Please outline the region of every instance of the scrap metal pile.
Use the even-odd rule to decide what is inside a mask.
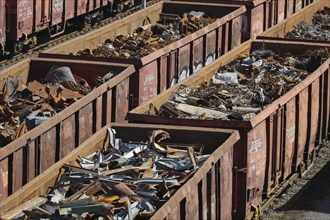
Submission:
[[[324,41],[330,41],[330,8],[325,7],[325,9],[316,13],[313,17],[312,24],[308,24],[307,22],[303,21],[298,24],[293,31],[286,34],[285,36],[286,38],[295,39],[319,40]]]
[[[266,106],[287,92],[304,79],[321,65],[324,61],[330,57],[330,51],[324,50],[307,51],[305,54],[298,56],[289,55],[281,56],[274,53],[273,51],[263,49],[253,51],[249,56],[235,60],[227,65],[220,68],[218,72],[214,75],[209,83],[205,82],[196,88],[191,88],[188,86],[182,85],[178,91],[173,94],[169,101],[168,101],[157,110],[151,103],[148,114],[154,114],[166,117],[198,119],[218,119],[241,120],[248,120],[252,118],[261,111]]]
[[[87,49],[77,52],[78,55],[100,57],[111,58],[115,58],[138,59],[156,51],[163,47],[164,47],[214,22],[216,19],[210,17],[205,15],[204,12],[198,12],[192,11],[189,13],[184,13],[181,19],[180,15],[162,13],[160,16],[160,20],[157,24],[153,25],[150,24],[137,28],[133,34],[125,36],[121,35],[117,36],[114,41],[109,39],[95,49],[91,50]]]
[[[54,115],[67,107],[90,92],[91,89],[86,80],[72,74],[70,68],[66,67],[56,67],[55,65],[44,79],[45,83],[43,84],[35,80],[25,85],[21,83],[19,78],[11,79],[5,82],[2,92],[0,92],[0,147],[2,147],[21,136],[38,125],[49,119]],[[96,86],[100,84],[105,80],[108,80],[108,74],[113,75],[113,73],[109,73],[104,77],[98,77],[95,81]]]
[[[79,156],[78,162],[80,167],[64,165],[60,174],[54,186],[46,196],[42,205],[36,206],[31,210],[24,210],[25,219],[38,219],[42,218],[53,219],[126,219],[149,218],[167,201],[168,201],[178,188],[186,182],[210,155],[202,155],[204,146],[200,144],[166,143],[165,140],[170,138],[170,134],[162,130],[153,130],[149,136],[149,141],[133,142],[123,142],[123,140],[115,137],[117,132],[113,129],[108,128],[108,142],[102,151],[98,151],[86,157]]]

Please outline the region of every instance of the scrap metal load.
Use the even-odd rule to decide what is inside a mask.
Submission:
[[[194,119],[217,119],[240,120],[249,120],[262,111],[264,107],[286,93],[296,85],[306,78],[311,73],[317,69],[326,59],[330,57],[330,52],[326,49],[321,49],[307,52],[299,56],[294,56],[289,54],[282,56],[276,54],[270,50],[261,49],[259,50],[254,50],[249,56],[235,60],[219,69],[218,73],[214,74],[210,82],[203,83],[196,88],[191,88],[188,86],[182,85],[178,91],[173,94],[169,101],[168,101],[158,109],[151,104],[149,114],[154,114],[166,117]]]
[[[77,162],[80,166],[64,165],[55,184],[44,198],[43,204],[24,211],[25,219],[47,218],[54,219],[100,219],[126,219],[149,218],[189,179],[210,155],[203,155],[203,144],[190,144],[164,142],[170,139],[170,134],[163,130],[153,130],[149,135],[149,141],[134,142],[126,141],[116,137],[116,131],[108,127],[108,137],[102,151],[97,151],[86,157],[80,156]]]
[[[294,30],[290,32],[285,34],[285,38],[296,39],[318,40],[323,41],[330,41],[330,8],[325,7],[324,10],[318,12],[314,15],[312,20],[312,24],[308,24],[308,23],[304,21],[300,22]]]
[[[21,83],[19,78],[12,79],[5,82],[2,92],[0,92],[0,147],[2,147],[21,136],[38,125],[46,121],[56,114],[72,104],[89,93],[92,90],[86,80],[79,77],[80,76],[73,75],[69,67],[59,67],[53,66],[45,78],[43,79],[44,83],[35,80],[25,85]],[[95,85],[101,85],[105,80],[109,80],[114,74],[111,72],[103,77],[98,76],[95,80]]]
[[[77,52],[78,55],[111,58],[115,58],[138,59],[156,51],[194,32],[199,30],[208,25],[214,22],[217,18],[212,18],[203,12],[192,11],[189,13],[184,13],[182,18],[178,15],[164,13],[160,14],[160,21],[156,24],[152,25],[152,24],[147,25],[137,28],[132,35],[118,35],[113,41],[109,39],[95,49],[91,50],[87,49]]]

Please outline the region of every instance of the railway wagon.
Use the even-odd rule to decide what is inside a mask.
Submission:
[[[0,58],[3,54],[4,55],[6,39],[6,20],[4,18],[0,18]],[[3,15],[5,15],[5,0],[1,0],[0,3],[0,14]],[[2,17],[4,16],[0,16]]]
[[[7,92],[1,93],[0,166],[0,200],[3,200],[69,153],[103,126],[113,121],[124,122],[129,104],[127,99],[129,88],[129,78],[135,71],[133,66],[125,64],[101,63],[87,61],[83,62],[68,60],[32,58],[21,62],[1,72],[0,87],[5,91],[14,91],[5,99]],[[59,72],[52,76],[54,66],[69,68],[76,80],[70,79],[66,73]],[[88,84],[90,88],[95,88],[84,94],[70,91],[80,91],[77,80]],[[20,84],[15,93],[14,89],[17,80]],[[19,118],[18,122],[13,118]],[[6,133],[13,130],[11,134]]]
[[[92,21],[99,21],[115,12],[117,13],[123,11],[125,4],[130,7],[134,6],[134,0],[40,0],[36,1],[28,0],[0,0],[0,10],[1,14],[0,23],[1,30],[0,37],[0,55],[17,54],[25,50],[32,48],[36,46],[40,37],[46,37],[44,35],[40,35],[41,31],[48,32],[51,38],[64,33],[67,26],[74,25],[80,28],[87,24],[91,24]]]
[[[208,25],[163,47],[157,47],[150,53],[144,56],[126,58],[122,56],[118,57],[98,57],[90,55],[84,56],[61,55],[71,53],[75,54],[80,50],[87,48],[91,51],[99,46],[102,41],[97,41],[94,37],[97,33],[88,34],[79,39],[75,39],[66,43],[67,47],[62,45],[50,49],[39,55],[42,57],[57,57],[81,60],[90,60],[106,62],[129,63],[134,65],[136,69],[135,79],[137,88],[130,92],[132,100],[132,106],[136,106],[144,102],[191,75],[196,72],[203,66],[207,65],[225,53],[241,44],[241,36],[242,18],[245,11],[245,6],[240,6],[216,4],[194,3],[169,1],[160,3],[161,11],[151,20],[151,24],[156,24],[155,21],[159,20],[159,16],[175,16],[192,11],[203,11],[217,20]],[[121,37],[123,32],[129,35],[133,33],[134,29],[124,29],[122,33],[114,32],[110,32],[107,41],[115,41],[116,37]]]
[[[216,3],[223,4],[227,4],[242,5],[246,6],[247,10],[244,16],[244,25],[242,31],[242,38],[247,40],[250,39],[254,39],[260,34],[269,28],[284,20],[286,18],[297,12],[301,9],[305,7],[313,2],[312,0],[296,0],[298,1],[290,0],[249,0],[245,1],[237,0],[192,0],[195,2]],[[178,0],[183,1],[185,0]]]
[[[205,119],[206,110],[201,110],[197,114],[198,108],[194,111],[197,116],[186,120],[185,114],[180,113],[174,108],[166,104],[171,97],[170,104],[175,99],[192,103],[200,103],[199,106],[207,106],[207,102],[199,101],[195,97],[190,98],[184,95],[186,90],[200,88],[200,94],[209,94],[210,100],[218,100],[220,95],[230,97],[229,89],[224,88],[213,96],[212,90],[206,90],[209,80],[215,81],[213,75],[218,72],[220,67],[224,67],[235,59],[244,57],[251,49],[260,49],[271,50],[283,53],[288,52],[292,55],[301,54],[311,49],[329,49],[329,45],[324,44],[306,43],[296,44],[292,42],[278,41],[257,40],[246,42],[234,50],[228,53],[186,80],[171,88],[128,113],[129,122],[211,127],[238,129],[240,133],[241,138],[234,148],[234,154],[233,219],[251,218],[253,213],[257,215],[262,209],[261,205],[263,200],[271,197],[281,183],[283,183],[296,172],[303,172],[312,166],[315,154],[316,144],[320,137],[326,138],[329,134],[320,132],[324,124],[328,125],[329,106],[329,68],[330,58],[325,61],[315,69],[315,71],[285,94],[274,101],[249,119],[240,120],[226,119]],[[173,116],[169,117],[154,115],[161,109]],[[226,79],[232,79],[228,75]],[[178,109],[184,109],[182,105]],[[247,96],[250,91],[246,91]],[[190,88],[185,89],[186,85]]]
[[[301,32],[300,36],[294,39],[290,39],[289,33],[293,31],[303,22],[307,25],[313,25],[313,17],[319,12],[323,11],[324,20],[317,20],[316,22],[320,23],[319,32],[321,36],[322,28],[326,31],[327,26],[323,27],[321,22],[326,23],[327,21],[327,17],[330,17],[330,12],[325,8],[330,7],[330,1],[326,1],[320,0],[321,1],[316,1],[303,9],[292,16],[286,19],[258,36],[258,39],[279,39],[283,40],[286,39],[289,41],[298,41],[296,40],[313,43],[314,42],[330,43],[330,40],[322,39],[317,39],[317,36],[312,36],[308,33],[312,31],[306,28],[305,33]],[[315,34],[319,34],[316,31]]]
[[[170,136],[169,143],[180,143],[182,146],[197,143],[204,146],[204,152],[210,156],[196,170],[180,187],[158,210],[156,210],[151,219],[196,219],[200,218],[211,219],[231,219],[232,178],[233,158],[233,146],[239,139],[239,135],[237,131],[225,129],[203,128],[198,128],[181,126],[130,124],[122,124],[112,123],[108,126],[116,131],[115,138],[120,138],[125,143],[131,140],[131,143],[145,142],[149,141],[147,133],[152,133],[153,130],[160,130],[168,132]],[[29,210],[34,206],[40,205],[40,201],[44,200],[43,195],[48,192],[57,180],[61,167],[66,164],[70,166],[79,166],[77,162],[78,157],[87,156],[98,150],[102,151],[109,142],[108,128],[104,127],[65,157],[52,166],[6,199],[0,201],[0,218],[5,219],[10,219],[23,215],[22,210]],[[130,196],[124,193],[122,196]],[[131,190],[130,194],[135,193]]]
[[[93,133],[106,124],[112,121],[124,121],[129,108],[129,99],[128,94],[130,85],[135,83],[129,83],[129,78],[134,71],[134,67],[124,70],[127,64],[119,64],[105,63],[97,66],[98,62],[78,61],[72,61],[72,65],[81,70],[83,74],[91,71],[89,66],[100,67],[95,69],[104,75],[108,67],[115,66],[122,66],[123,74],[116,79],[108,81],[103,87],[99,87],[96,92],[90,93],[89,97],[84,97],[85,101],[80,100],[59,114],[54,116],[51,120],[28,132],[23,136],[0,148],[0,166],[1,172],[0,181],[2,188],[0,189],[1,199],[3,199],[10,195],[22,186],[63,156],[69,152],[80,144]],[[77,40],[83,43],[93,43],[95,39],[102,38],[106,39],[109,32],[114,32],[121,33],[132,28],[136,28],[142,25],[146,14],[148,14],[150,19],[154,19],[159,14],[160,4],[158,3],[137,12],[131,15],[126,19],[113,22],[110,27],[106,26],[99,29],[95,30],[91,36],[83,41]],[[51,63],[57,62],[53,59],[39,59],[38,61],[33,59],[26,59],[15,65],[1,71],[1,75],[0,88],[3,88],[7,79],[11,79],[19,77],[21,82],[25,84],[29,81],[29,72],[32,66],[34,70],[38,70],[37,63],[46,65],[40,68],[36,77],[45,75],[49,70]],[[51,155],[52,159],[46,158],[40,161],[40,149],[45,154],[48,150],[51,152],[58,152]],[[59,45],[55,48],[63,50],[69,46],[65,43]],[[25,158],[24,160],[20,159],[21,163],[16,163],[15,158]],[[71,63],[67,59],[61,63]],[[95,80],[90,78],[92,86]],[[66,127],[70,130],[68,132],[64,131]],[[67,135],[61,135],[67,132]],[[135,21],[133,24],[131,20]]]

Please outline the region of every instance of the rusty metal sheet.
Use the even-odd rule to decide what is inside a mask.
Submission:
[[[93,111],[95,111],[94,115],[95,119],[94,118],[95,122],[95,131],[97,131],[102,127],[102,123],[103,113],[104,115],[103,110],[103,96],[98,96],[100,97],[96,98],[94,105],[95,110]]]
[[[32,33],[33,23],[34,1],[18,0],[16,1],[12,1],[9,5],[10,14],[12,14],[14,18],[14,19],[9,22],[11,22],[11,26],[14,30],[15,27],[15,31],[11,32],[10,33],[14,39],[18,39],[23,36],[23,33],[27,35],[31,34]]]
[[[277,1],[277,23],[278,23],[284,20],[285,18],[285,9],[286,11],[285,4],[285,0],[281,0],[283,1]]]
[[[303,4],[302,1],[304,0],[295,0],[294,11],[296,13],[302,9]]]
[[[222,34],[219,36],[222,36],[222,51],[221,49],[222,53],[220,54],[224,54],[228,52],[231,46],[231,37],[229,33],[229,23],[227,23],[222,26]]]
[[[23,149],[21,149],[13,153],[12,173],[12,177],[13,179],[12,183],[13,183],[12,187],[12,191],[14,192],[21,188],[23,185],[23,177],[24,173],[23,168],[24,168],[23,163]]]
[[[191,73],[190,61],[191,59],[191,50],[190,44],[188,44],[184,46],[179,48],[178,53],[178,82],[180,82],[186,79]]]
[[[179,219],[180,217],[180,212],[181,212],[180,208],[180,204],[178,204],[178,206],[170,211],[169,214],[166,219],[168,220]]]
[[[6,21],[5,16],[0,16],[0,46],[1,48],[1,44],[4,48],[4,44],[6,40]],[[7,0],[0,0],[0,13],[1,15],[5,15],[5,1]],[[2,49],[4,49],[3,47]]]
[[[310,154],[314,150],[315,146],[317,131],[319,120],[319,113],[318,115],[319,109],[319,93],[320,79],[315,80],[310,87],[310,97],[309,95],[310,103],[311,107],[310,105],[309,117],[310,121],[309,126],[309,135],[308,133],[309,139],[306,153]]]
[[[40,166],[39,168],[41,174],[43,172],[51,166],[56,162],[56,135],[56,127],[53,127],[53,128],[47,131],[40,136],[40,143],[39,147],[40,157]]]
[[[204,63],[205,61],[205,66],[211,63],[216,59],[217,51],[217,45],[216,40],[220,38],[217,38],[217,34],[216,31],[212,31],[212,32],[207,33],[205,37],[206,39],[205,52],[204,58],[205,57]]]
[[[93,132],[93,108],[92,103],[90,103],[87,105],[79,110],[79,120],[78,118],[79,124],[79,138],[78,136],[79,141],[79,145],[81,144],[90,137],[92,136]]]
[[[327,69],[323,74],[322,79],[322,87],[320,92],[322,92],[322,100],[321,98],[320,103],[322,106],[320,113],[321,111],[321,117],[322,119],[320,125],[320,141],[322,141],[327,138],[327,132],[329,124],[328,125],[329,117],[329,95],[330,91],[329,84],[329,74]]]
[[[233,149],[229,149],[220,159],[220,172],[217,174],[220,175],[220,219],[231,219],[232,217],[232,212],[231,214],[232,206],[232,200],[233,196],[232,192],[233,180],[233,174],[232,170],[233,164]]]
[[[41,26],[49,22],[50,18],[50,0],[47,0],[43,1],[35,1],[35,21],[35,26]]]
[[[243,19],[242,21],[242,16],[239,16],[230,21],[231,35],[231,45],[230,49],[234,49],[235,48],[241,44],[242,29],[242,25]]]
[[[60,142],[60,157],[63,158],[73,150],[74,150],[77,145],[76,144],[76,139],[75,141],[76,135],[76,128],[75,115],[72,115],[61,122],[60,127],[60,137],[61,135]]]
[[[87,12],[91,12],[93,10],[94,6],[94,0],[88,0],[87,5]]]
[[[208,187],[208,174],[204,174],[203,178],[201,182],[202,186],[201,185],[202,193],[202,206],[203,210],[202,211],[203,213],[201,217],[205,220],[209,218],[210,218],[210,214],[209,216],[210,210],[210,201],[209,203],[210,197],[208,195],[209,188]]]
[[[94,9],[98,9],[101,5],[102,4],[102,0],[94,0]]]
[[[209,219],[213,220],[217,219],[216,212],[217,214],[217,206],[218,204],[216,194],[217,187],[218,187],[216,183],[216,173],[214,165],[210,171],[210,179],[211,187],[210,185],[211,191],[210,199],[211,197],[210,212],[211,218]]]
[[[266,121],[263,121],[258,125],[251,130],[247,135],[247,148],[248,152],[247,171],[247,183],[246,188],[247,196],[247,200],[250,204],[251,201],[254,204],[261,204],[261,196],[263,188],[266,171],[266,162],[267,158],[266,152],[267,148],[266,143],[267,145],[266,138]]]
[[[274,160],[275,160],[275,183],[278,184],[283,172],[283,167],[284,147],[284,138],[283,138],[285,134],[284,127],[284,122],[285,124],[284,118],[285,120],[284,114],[285,116],[285,111],[284,107],[280,107],[277,111],[277,120],[276,145],[276,152]]]
[[[159,89],[160,93],[161,93],[167,89],[168,82],[167,81],[168,70],[169,58],[171,57],[167,56],[162,56],[160,59],[160,72],[158,78],[159,76]]]
[[[65,19],[68,20],[74,17],[75,15],[75,1],[65,1]]]
[[[104,99],[103,104],[104,102],[103,107],[103,111],[105,116],[105,120],[104,123],[102,123],[103,126],[110,123],[112,118],[112,90],[110,90],[106,92],[103,96],[103,101]]]
[[[198,187],[196,186],[192,187],[191,188],[187,196],[186,195],[185,212],[185,219],[199,219],[199,206]]]
[[[271,28],[269,27],[273,26],[274,20],[274,14],[275,14],[273,5],[272,1],[267,1],[264,3],[265,7],[264,5],[265,9],[264,7],[265,13],[265,19],[264,17],[265,27],[264,25],[265,29]]]
[[[154,61],[142,67],[139,71],[139,104],[141,104],[154,97],[157,95],[158,79],[158,67],[157,60]]]
[[[323,89],[324,94],[324,98],[323,113],[322,131],[322,138],[326,138],[328,136],[329,118],[330,105],[329,101],[330,91],[330,83],[329,74],[329,70],[326,70],[324,74],[324,91]]]
[[[324,89],[324,75],[321,75],[319,79],[320,79],[319,94],[319,122],[317,132],[316,140],[316,144],[319,145],[322,143],[322,137],[323,115],[324,105],[326,102],[324,98],[325,98]]]
[[[177,60],[178,60],[177,56],[177,52],[175,51],[170,53],[170,58],[169,70],[167,75],[167,79],[168,85],[169,88],[177,84]]]
[[[294,0],[286,0],[286,18],[291,17],[289,16],[293,15],[294,11]]]
[[[79,16],[86,13],[87,5],[88,0],[76,0],[77,7],[76,8],[76,16]]]
[[[115,110],[116,108],[115,119],[116,117],[115,121],[118,122],[125,122],[126,115],[129,109],[128,110],[129,105],[128,101],[129,89],[129,80],[128,78],[120,82],[116,87],[116,103]]]
[[[304,157],[304,153],[307,139],[308,113],[308,88],[306,88],[299,93],[298,98],[298,104],[299,108],[297,112],[297,117],[298,135],[296,136],[298,139],[297,150],[296,155],[297,153],[296,166],[297,166],[301,165],[303,161]]]
[[[283,168],[284,166],[283,178],[285,179],[291,174],[291,170],[293,158],[295,150],[295,140],[296,134],[295,136],[296,128],[296,120],[295,122],[296,116],[296,102],[295,98],[291,100],[285,105],[285,134],[284,139],[285,137],[284,144],[285,144],[284,151],[284,163]]]
[[[264,4],[260,4],[251,10],[251,21],[249,25],[248,23],[249,27],[250,25],[251,39],[254,39],[264,31],[264,27],[266,20],[264,17],[265,15],[265,9]]]
[[[8,191],[9,178],[8,173],[8,168],[9,158],[6,158],[0,161],[0,200],[5,200],[3,199],[7,198],[9,192]]]
[[[274,152],[276,148],[276,143],[275,139],[276,133],[275,134],[276,128],[276,121],[277,115],[275,114],[271,114],[266,120],[267,141],[267,158],[269,158],[266,162],[266,173],[265,184],[266,184],[265,188],[267,196],[269,196],[272,191],[275,182],[274,179],[274,162],[273,158]]]
[[[217,40],[216,44],[217,46],[216,45],[217,54],[216,58],[217,58],[223,55],[224,53],[224,43],[226,35],[224,33],[225,28],[226,27],[222,26],[217,29]]]
[[[204,41],[203,37],[202,37],[193,41],[193,51],[192,49],[193,56],[192,54],[193,73],[194,73],[200,70],[203,66],[203,62],[204,58],[203,59],[204,45]]]
[[[64,8],[64,1],[62,0],[52,0],[52,12],[51,21],[52,25],[58,24],[64,21],[62,19]]]
[[[36,147],[36,140],[32,140],[34,141],[29,141],[26,147],[27,147],[27,182],[28,182],[35,178],[37,171],[37,165],[38,165],[36,160],[37,156]]]

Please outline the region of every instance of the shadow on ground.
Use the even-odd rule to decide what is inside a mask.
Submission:
[[[319,213],[330,214],[330,162],[328,162],[301,190],[284,205],[275,211],[296,211],[315,212]]]

